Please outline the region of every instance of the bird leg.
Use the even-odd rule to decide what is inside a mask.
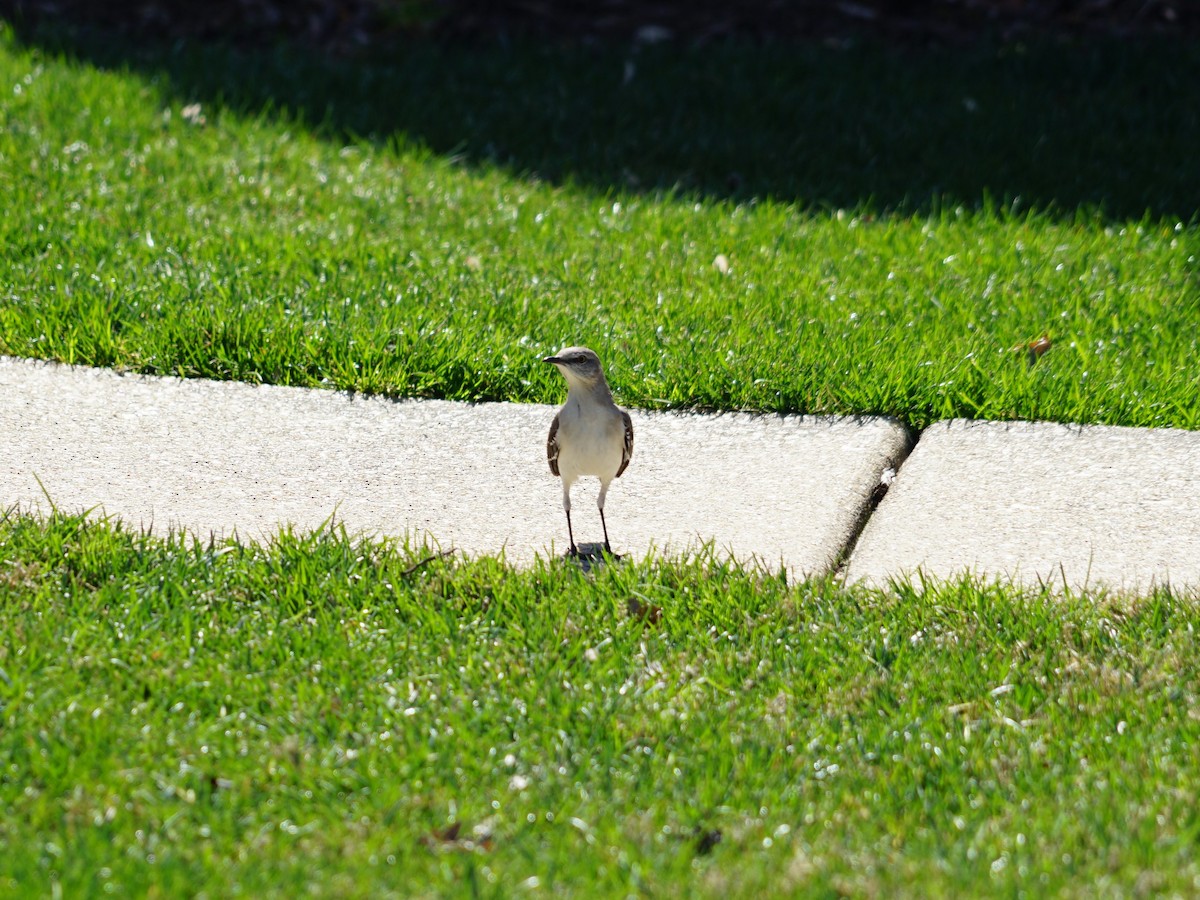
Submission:
[[[612,552],[607,531],[603,508],[599,509],[605,541],[604,543],[605,551],[611,555]]]
[[[602,480],[597,500],[597,505],[602,523],[604,535],[604,549],[608,554],[613,555],[607,531],[606,523],[604,515],[604,505],[609,484],[608,480]]]
[[[563,507],[567,520],[569,540],[569,547],[567,556],[574,557],[578,556],[579,552],[574,540],[570,513],[571,507],[570,491],[572,482],[564,478],[563,483]]]
[[[622,560],[622,556],[613,552],[608,535],[603,509],[601,509],[600,514],[604,536],[604,549],[607,554],[611,556],[614,560],[618,561]]]
[[[569,540],[569,545],[568,556],[578,556],[579,552],[573,538],[573,533],[569,507],[566,511],[566,517],[568,526]]]

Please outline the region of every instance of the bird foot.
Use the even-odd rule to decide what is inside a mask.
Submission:
[[[610,546],[598,543],[586,543],[578,546],[572,544],[563,556],[568,559],[576,559],[587,562],[608,560],[621,561],[621,555],[613,553]]]

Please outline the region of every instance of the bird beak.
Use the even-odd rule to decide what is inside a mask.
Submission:
[[[560,358],[552,355],[544,358],[542,362],[553,364],[558,364],[562,362]]]

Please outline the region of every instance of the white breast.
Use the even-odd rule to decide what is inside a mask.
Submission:
[[[594,476],[606,481],[614,478],[622,460],[624,435],[624,421],[616,408],[592,407],[585,416],[579,402],[570,397],[559,413],[559,425],[557,437],[559,446],[558,466],[564,481],[571,482],[582,476]]]

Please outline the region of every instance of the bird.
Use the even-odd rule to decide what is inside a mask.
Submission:
[[[601,480],[597,502],[604,534],[604,550],[612,554],[604,513],[606,495],[612,481],[624,473],[632,457],[634,441],[633,425],[629,413],[616,405],[596,353],[587,347],[573,346],[545,358],[544,362],[555,366],[567,381],[568,391],[566,401],[551,423],[546,449],[550,472],[562,479],[563,505],[567,520],[569,540],[568,556],[579,556],[579,551],[574,540],[571,518],[571,488],[580,477],[593,476]]]

